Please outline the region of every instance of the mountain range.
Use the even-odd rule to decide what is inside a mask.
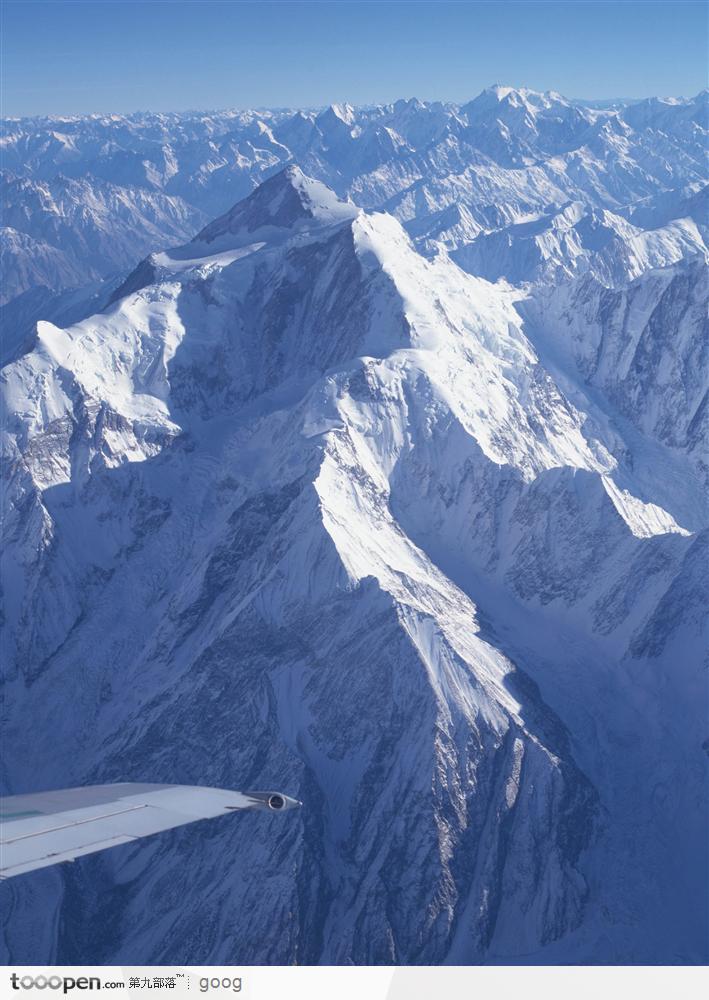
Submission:
[[[305,802],[294,821],[265,825],[263,816],[227,817],[4,883],[2,953],[13,963],[170,964],[706,963],[709,934],[706,769],[707,368],[705,163],[707,95],[592,108],[549,94],[494,86],[463,107],[411,100],[372,108],[24,120],[4,122],[6,303],[2,377],[4,681],[2,784],[8,793],[121,779],[283,789]]]
[[[3,120],[0,133],[3,303],[38,285],[55,291],[122,271],[150,251],[189,239],[209,218],[221,213],[290,162],[364,208],[388,211],[406,225],[420,249],[433,253],[438,246],[460,251],[459,264],[480,276],[530,280],[540,257],[569,270],[594,268],[587,258],[601,252],[604,274],[620,279],[661,263],[663,251],[674,260],[702,250],[707,218],[705,143],[708,91],[690,100],[659,99],[595,108],[564,99],[561,95],[494,86],[463,106],[415,100],[364,108],[335,104],[323,110],[116,115]],[[522,244],[514,256],[527,262],[520,272],[513,261],[498,260],[508,242]],[[480,261],[491,247],[495,266]],[[468,251],[468,245],[481,235],[484,241]],[[535,237],[541,251],[524,241]],[[517,229],[531,223],[533,232]]]

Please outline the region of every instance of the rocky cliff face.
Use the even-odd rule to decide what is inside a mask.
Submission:
[[[4,950],[11,961],[102,962],[389,963],[701,960],[706,928],[703,867],[701,614],[702,519],[690,428],[701,386],[675,388],[677,370],[695,372],[696,285],[671,268],[617,294],[583,281],[572,288],[574,322],[563,323],[567,306],[466,274],[444,255],[427,261],[391,215],[361,212],[297,170],[289,168],[179,249],[152,254],[102,311],[66,328],[40,322],[35,344],[3,370],[6,546],[3,568],[8,658],[4,780],[7,791],[119,779],[285,788],[306,803],[292,823],[256,815],[220,820],[5,883]],[[618,314],[648,350],[620,372],[624,335]],[[344,142],[351,110],[339,108],[328,126],[334,142]],[[674,405],[687,415],[687,432],[670,433],[661,416]],[[652,485],[658,461],[676,474],[675,489]],[[606,371],[641,386],[630,400]],[[47,916],[37,937],[37,901]]]

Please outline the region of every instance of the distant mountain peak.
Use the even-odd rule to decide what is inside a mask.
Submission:
[[[485,89],[483,93],[494,97],[499,101],[503,100],[511,96],[515,96],[524,92],[513,87],[495,84],[490,87]]]
[[[555,91],[547,91],[543,92],[524,87],[517,88],[500,84],[496,84],[485,89],[465,106],[468,108],[489,111],[496,105],[503,104],[513,108],[524,107],[530,110],[548,109],[557,105],[567,106],[570,102],[561,94]]]
[[[334,103],[325,108],[318,116],[318,121],[323,124],[336,124],[341,123],[350,128],[355,122],[356,118],[355,109],[347,103],[343,104]]]
[[[356,216],[358,210],[352,203],[343,201],[323,183],[308,177],[296,164],[291,164],[261,184],[246,198],[235,205],[230,211],[213,221],[198,234],[194,242],[211,243],[226,235],[251,234],[265,228],[291,229],[307,222],[314,222],[325,225],[334,224]]]

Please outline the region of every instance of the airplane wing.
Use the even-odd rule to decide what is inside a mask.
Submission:
[[[171,828],[234,811],[253,809],[280,811],[300,806],[301,802],[277,792],[242,792],[199,786],[119,783],[4,797],[0,799],[0,880],[140,839]]]

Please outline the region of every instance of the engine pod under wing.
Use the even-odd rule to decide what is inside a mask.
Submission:
[[[279,792],[242,792],[198,786],[128,783],[119,783],[10,796],[0,799],[0,880],[126,843],[172,828],[234,811],[253,809],[279,811],[300,806],[300,802]]]

